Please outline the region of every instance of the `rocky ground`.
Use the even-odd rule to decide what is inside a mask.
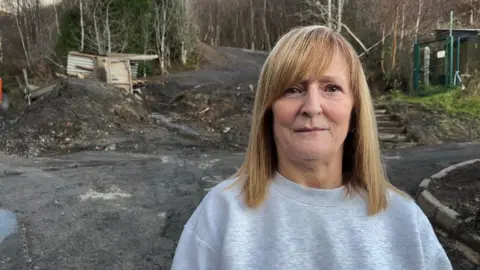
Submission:
[[[453,115],[448,113],[443,110],[428,108],[419,104],[415,104],[403,101],[389,101],[387,104],[389,111],[393,113],[397,119],[403,123],[407,131],[407,135],[413,138],[421,145],[436,145],[444,143],[459,142],[476,141],[480,141],[480,119],[475,117],[460,115]]]
[[[466,222],[462,225],[480,235],[480,161],[472,164],[455,170],[450,172],[444,177],[440,179],[435,179],[430,183],[429,188],[430,192],[439,200],[446,205],[460,214],[460,218]]]
[[[240,149],[246,146],[248,138],[251,106],[253,102],[252,88],[255,84],[262,64],[266,57],[265,53],[229,48],[219,48],[214,51],[210,47],[206,47],[205,58],[200,71],[191,71],[156,77],[148,79],[149,83],[141,91],[140,95],[126,94],[124,91],[107,86],[100,82],[82,79],[71,78],[63,80],[58,89],[33,102],[30,106],[23,105],[0,116],[0,152],[23,156],[37,156],[52,155],[87,150],[101,150],[143,153],[156,153],[159,145],[179,146],[193,140],[199,147],[215,145],[225,149]]]
[[[56,90],[35,101],[29,106],[21,106],[15,110],[10,110],[1,117],[0,149],[7,154],[14,154],[24,156],[36,156],[76,151],[93,146],[102,147],[102,141],[122,133],[134,133],[136,125],[147,124],[148,115],[141,102],[135,99],[133,95],[128,95],[118,89],[108,87],[100,82],[71,78],[63,80]]]
[[[253,92],[260,69],[266,57],[264,53],[231,48],[213,48],[205,46],[201,70],[148,78],[149,82],[139,95],[124,94],[99,82],[79,79],[65,79],[58,89],[21,110],[9,112],[0,119],[0,151],[10,155],[26,156],[30,159],[2,158],[0,174],[0,207],[14,210],[24,231],[3,242],[12,246],[0,245],[0,250],[17,249],[15,236],[27,244],[21,248],[26,255],[18,259],[31,258],[28,269],[65,269],[76,263],[85,269],[132,269],[168,269],[182,226],[200,200],[212,185],[232,174],[240,163],[248,138]],[[443,149],[389,150],[386,162],[392,182],[413,195],[420,180],[446,166],[473,157],[479,148],[460,145]],[[445,236],[444,244],[450,248],[449,254],[457,261],[468,261]],[[411,172],[419,166],[424,169]]]

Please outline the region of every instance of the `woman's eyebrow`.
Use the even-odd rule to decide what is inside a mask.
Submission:
[[[308,84],[316,80],[322,83],[345,83],[343,79],[341,77],[335,76],[331,76],[327,75],[329,76],[323,76],[317,79],[306,79],[299,82],[303,87],[308,86]]]
[[[335,76],[323,76],[318,80],[321,82],[326,82],[339,83],[343,83],[344,81],[341,77]]]

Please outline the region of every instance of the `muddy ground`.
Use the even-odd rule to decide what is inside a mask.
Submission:
[[[413,138],[421,145],[437,145],[445,143],[461,142],[480,141],[480,120],[470,116],[456,115],[452,115],[444,111],[425,107],[420,104],[414,104],[402,101],[392,101],[387,103],[388,109],[397,119],[401,121],[406,128],[407,135]]]
[[[160,145],[195,147],[209,147],[215,145],[223,149],[243,149],[247,144],[253,95],[252,88],[255,84],[262,65],[266,58],[264,53],[231,48],[219,48],[213,51],[211,47],[206,47],[205,58],[199,71],[190,71],[162,76],[148,78],[149,83],[141,90],[139,95],[128,94],[120,89],[116,89],[97,81],[74,78],[64,79],[57,89],[35,101],[29,106],[23,105],[0,116],[0,152],[28,157],[62,154],[84,150],[120,151],[139,153],[156,153]]]
[[[469,229],[478,234],[480,234],[480,161],[472,164],[452,171],[440,179],[434,179],[429,186],[429,189],[436,198],[446,205],[460,214],[460,218],[465,222],[464,226]]]

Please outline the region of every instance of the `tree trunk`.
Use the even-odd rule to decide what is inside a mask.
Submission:
[[[24,53],[25,59],[28,67],[30,68],[30,58],[29,54],[25,40],[25,38],[22,31],[19,20],[20,12],[20,1],[18,0],[17,3],[17,12],[15,16],[15,20],[17,28],[19,33],[22,46]]]
[[[95,34],[95,42],[97,46],[97,53],[101,55],[103,55],[105,54],[104,47],[103,37],[100,33],[98,18],[96,13],[97,13],[98,6],[99,2],[97,2],[94,8],[93,17],[94,26]]]
[[[401,29],[400,36],[399,49],[400,53],[402,51],[404,35],[405,33],[405,15],[406,3],[403,3],[402,6],[402,14]]]
[[[393,29],[393,35],[392,54],[392,61],[391,68],[392,72],[395,68],[396,64],[396,59],[397,41],[397,35],[398,13],[398,9],[396,9],[395,14]]]
[[[251,27],[250,32],[251,36],[250,43],[250,48],[251,50],[255,50],[255,46],[256,36],[254,22],[255,24],[255,16],[254,1],[252,0],[250,0],[250,25]]]
[[[271,49],[270,36],[268,31],[267,22],[267,0],[264,0],[263,3],[263,10],[262,23],[264,34],[265,44],[264,42],[265,48],[268,51],[272,50]]]
[[[220,44],[221,30],[221,24],[220,17],[221,5],[220,0],[217,0],[217,9],[216,20],[215,37],[215,46],[217,46]]]
[[[343,5],[343,0],[338,0],[338,7],[337,24],[337,32],[340,33],[342,29],[342,21]]]
[[[236,13],[236,18],[234,27],[233,38],[233,46],[238,46],[237,41],[237,35],[239,23],[239,15],[240,14]],[[240,45],[239,47],[241,47]]]
[[[30,30],[32,29],[28,27],[29,25],[27,17],[28,17],[26,12],[22,12],[23,18],[23,24],[25,32],[24,38],[25,38],[26,53],[27,51],[29,55],[29,62],[31,59],[30,60],[31,56],[30,54],[32,46],[30,36],[32,35],[33,37],[33,31]],[[17,1],[19,6],[20,7],[20,1]],[[22,29],[18,29],[22,32],[24,31]],[[20,13],[20,8],[18,13],[19,15]]]
[[[421,18],[422,11],[424,0],[418,0],[418,10],[416,23],[415,28],[415,40],[417,40],[419,31],[420,20]]]
[[[60,34],[60,26],[58,18],[58,14],[56,6],[56,4],[51,5],[53,6],[55,19],[57,34]]]
[[[381,50],[381,69],[383,76],[386,73],[385,68],[385,25],[383,25],[382,30],[382,40],[381,45],[382,43]]]
[[[80,15],[80,21],[81,33],[81,37],[80,52],[82,52],[84,51],[85,39],[85,32],[84,19],[83,14],[84,16],[83,5],[83,0],[81,0],[79,1]]]
[[[474,26],[475,22],[474,24],[474,12],[473,8],[471,8],[469,14],[470,12],[469,16],[470,14],[469,18],[469,22],[471,26]]]
[[[328,17],[327,22],[327,26],[330,28],[332,28],[332,0],[328,0],[327,9],[328,14],[327,15]]]
[[[105,26],[107,37],[107,43],[108,41],[107,48],[107,52],[110,54],[112,52],[111,35],[109,19],[109,12],[110,4],[111,4],[113,0],[110,0],[107,5],[106,14],[106,19]]]
[[[161,36],[161,40],[160,47],[161,45],[160,52],[161,52],[160,57],[160,61],[162,75],[167,73],[166,66],[166,53],[167,55],[166,46],[166,39],[167,19],[167,5],[163,0],[162,2],[162,15]]]
[[[242,39],[242,45],[241,47],[247,48],[248,46],[247,39],[247,35],[245,27],[242,23],[241,25]],[[243,19],[243,14],[241,10],[240,13],[240,18]]]

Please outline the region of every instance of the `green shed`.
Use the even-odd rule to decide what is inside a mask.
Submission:
[[[475,29],[464,28],[460,29],[452,29],[452,35],[454,39],[453,58],[453,68],[454,72],[459,71],[461,77],[467,77],[471,75],[474,70],[480,68],[480,37],[479,39],[480,29]],[[446,45],[451,31],[447,28],[442,29],[435,29],[436,40],[445,41],[441,43],[445,49],[437,51],[437,55],[432,55],[432,63],[437,62],[432,66],[436,67],[435,73],[443,78],[447,73],[445,59],[449,52],[441,53],[447,49]]]

